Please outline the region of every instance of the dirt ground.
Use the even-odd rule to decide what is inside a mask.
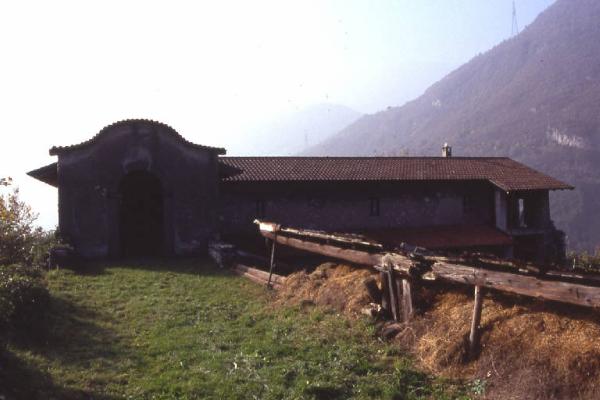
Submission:
[[[449,377],[469,380],[480,379],[486,386],[485,399],[600,399],[600,313],[588,309],[486,291],[481,324],[481,351],[477,359],[470,361],[467,356],[466,349],[473,303],[471,288],[439,285],[416,290],[417,315],[409,324],[403,324],[400,333],[393,339],[399,346],[413,354],[420,367],[432,373]],[[284,286],[277,294],[277,302],[281,304],[315,304],[331,308],[357,318],[361,311],[371,300],[362,282],[368,277],[378,275],[371,270],[326,262],[311,273],[297,272],[289,276]],[[377,326],[383,327],[384,323],[380,321]]]

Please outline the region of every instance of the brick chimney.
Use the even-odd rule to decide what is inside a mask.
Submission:
[[[443,147],[442,148],[442,157],[451,157],[452,155],[452,147],[447,144],[449,143],[444,143]]]

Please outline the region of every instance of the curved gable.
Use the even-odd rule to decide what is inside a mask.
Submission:
[[[168,135],[189,148],[214,152],[221,155],[226,153],[225,149],[201,145],[190,142],[178,133],[175,129],[168,125],[157,121],[146,119],[128,119],[113,123],[103,128],[94,136],[88,140],[78,144],[66,146],[54,146],[49,150],[50,155],[60,155],[77,150],[87,148],[99,142],[104,138],[124,129],[135,131],[141,130],[150,130]]]

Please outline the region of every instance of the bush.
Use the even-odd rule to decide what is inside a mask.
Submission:
[[[594,253],[590,253],[584,252],[580,253],[572,252],[567,255],[569,266],[574,270],[579,270],[583,271],[588,272],[600,273],[600,247]]]
[[[11,190],[12,182],[11,178],[1,178],[0,187],[4,187],[5,193],[0,193],[0,265],[22,264],[27,265],[46,265],[49,250],[60,243],[55,231],[45,231],[41,228],[34,225],[37,216],[28,205],[19,199],[19,192],[16,187]]]
[[[3,332],[16,331],[26,333],[34,333],[43,327],[50,297],[44,281],[42,271],[38,268],[19,265],[8,266],[0,267],[0,326]]]
[[[60,240],[59,235],[57,231],[45,231],[37,235],[30,249],[30,257],[32,265],[45,268],[50,267],[50,257],[53,251],[60,250],[72,252],[73,248]]]
[[[0,193],[0,332],[5,338],[9,332],[36,334],[43,325],[49,299],[49,294],[44,281],[43,271],[32,265],[43,263],[47,257],[48,249],[57,242],[54,234],[35,227],[33,223],[37,217],[30,207],[19,199],[18,188],[6,193]],[[8,187],[13,183],[9,178],[0,179],[0,187]]]
[[[19,192],[16,188],[6,193],[0,194],[0,265],[7,265],[17,263],[21,263],[28,264],[32,262],[33,248],[37,240],[43,231],[39,228],[35,228],[33,224],[37,216],[28,205],[19,199]],[[0,186],[8,187],[13,183],[9,178],[0,180]]]

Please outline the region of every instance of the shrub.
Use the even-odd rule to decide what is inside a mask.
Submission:
[[[600,248],[597,248],[595,252],[593,253],[584,252],[580,253],[573,252],[569,253],[567,257],[569,261],[570,267],[575,270],[580,270],[582,271],[600,273]]]
[[[42,270],[32,265],[43,263],[50,247],[57,243],[54,233],[44,231],[33,224],[37,216],[27,204],[20,200],[18,189],[9,188],[7,192],[0,192],[0,332],[5,338],[10,332],[19,333],[19,337],[28,337],[42,331],[45,314],[49,300],[49,294],[46,288]],[[0,188],[5,189],[12,185],[12,179],[3,177],[0,181]]]
[[[39,268],[20,265],[0,266],[0,327],[3,332],[14,331],[34,333],[44,325],[45,317],[50,297],[43,278],[43,273]]]
[[[30,207],[19,198],[19,192],[17,188],[10,188],[13,181],[9,178],[1,178],[0,187],[4,187],[5,193],[0,193],[0,265],[22,264],[29,265],[45,265],[49,250],[54,246],[60,243],[55,231],[46,231],[34,225],[37,216]]]
[[[73,251],[72,247],[62,242],[57,231],[51,230],[53,231],[44,231],[37,235],[30,249],[31,261],[34,266],[43,267],[50,267],[50,261],[49,259],[52,252],[59,249],[63,249],[66,251]]]
[[[43,231],[39,228],[35,228],[33,224],[37,216],[27,204],[20,200],[18,189],[14,188],[11,192],[0,194],[0,265],[6,265],[16,263],[23,263],[27,264],[32,262],[33,247],[36,241]],[[0,180],[0,186],[9,186],[13,183],[9,178]]]

